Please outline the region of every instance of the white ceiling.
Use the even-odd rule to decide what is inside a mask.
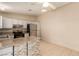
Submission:
[[[33,15],[37,16],[41,14],[42,14],[41,10],[43,7],[42,8],[42,3],[38,2],[1,2],[0,5],[0,7],[5,7],[5,10],[3,11],[4,10],[0,10],[0,11],[5,12],[16,13],[22,14]],[[68,2],[49,2],[57,8],[61,7],[66,4],[68,4]]]

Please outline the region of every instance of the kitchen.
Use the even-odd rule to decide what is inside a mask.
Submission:
[[[37,22],[29,21],[24,19],[23,21],[23,19],[21,20],[16,18],[8,17],[0,16],[0,23],[1,21],[0,26],[0,53],[1,51],[0,56],[20,56],[35,55],[36,54],[39,55],[38,51],[39,52],[39,48],[37,52],[36,50],[34,54],[33,48],[34,48],[34,50],[36,49],[34,47],[32,48],[33,43],[35,47],[35,45],[38,44],[37,41],[37,36],[41,35],[37,33],[39,33],[39,29],[38,26],[39,28],[39,23]],[[32,43],[34,39],[36,40],[34,41],[36,42]],[[32,54],[31,52],[29,51],[32,51]],[[39,43],[39,40],[38,41]],[[37,47],[36,48],[37,50]]]

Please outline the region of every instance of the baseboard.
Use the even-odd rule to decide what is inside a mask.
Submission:
[[[58,42],[58,43],[54,41],[53,42],[48,40],[44,40],[45,41],[51,44],[54,44],[61,47],[66,48],[73,51],[72,51],[79,52],[78,50],[71,48]],[[43,40],[43,39],[42,39]]]

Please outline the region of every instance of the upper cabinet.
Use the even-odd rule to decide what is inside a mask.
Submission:
[[[13,27],[13,24],[18,24],[18,20],[14,19],[11,19],[12,25]]]
[[[14,19],[6,17],[2,17],[2,19],[0,19],[0,28],[12,28],[14,24],[18,24],[23,25],[23,28],[27,28],[27,21],[24,20]]]
[[[18,21],[17,24],[23,25],[22,21],[23,22],[24,21],[20,20],[16,20]]]
[[[13,23],[11,19],[9,18],[4,17],[2,18],[3,24],[2,23],[3,27],[4,28],[12,28],[12,23]]]
[[[38,26],[38,23],[37,22],[33,22],[24,20],[16,19],[8,17],[4,17],[0,16],[0,28],[13,28],[14,23],[15,24],[18,24],[23,25],[23,28],[27,28],[27,24],[37,24]],[[33,28],[33,27],[32,26],[32,28]],[[37,26],[37,28],[38,28],[38,27]]]
[[[23,20],[22,22],[23,26],[23,28],[27,28],[27,21]]]

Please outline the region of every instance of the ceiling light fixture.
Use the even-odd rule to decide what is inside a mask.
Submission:
[[[47,8],[49,5],[49,3],[48,2],[44,2],[43,4],[44,5],[42,6]]]
[[[57,8],[52,4],[49,4],[49,7],[54,10]]]
[[[47,10],[46,9],[42,9],[41,12],[47,12]]]
[[[44,2],[43,5],[44,8],[50,7],[51,9],[55,10],[56,8],[54,5],[48,2]]]

